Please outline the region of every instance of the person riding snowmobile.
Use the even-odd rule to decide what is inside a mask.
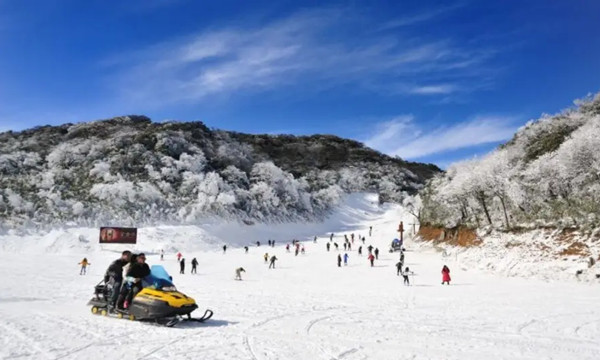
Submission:
[[[109,305],[109,309],[113,309],[115,306],[121,290],[121,286],[123,282],[123,267],[128,264],[131,258],[132,253],[127,250],[122,252],[122,254],[120,258],[112,262],[108,268],[105,273],[104,280],[105,283],[112,283],[112,292]]]
[[[132,286],[123,286],[117,302],[117,307],[122,310],[125,304],[125,303],[130,304],[133,298],[142,288],[142,279],[149,275],[151,272],[150,267],[145,262],[145,254],[141,253],[136,258],[135,263],[131,264],[126,275],[126,280]]]

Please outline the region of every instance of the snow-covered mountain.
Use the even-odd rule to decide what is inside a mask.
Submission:
[[[511,141],[484,157],[454,164],[447,171],[434,177],[420,193],[422,207],[419,214],[421,222],[421,238],[439,243],[449,254],[458,253],[471,265],[501,271],[508,275],[529,275],[534,267],[548,267],[548,275],[567,271],[571,277],[577,274],[590,279],[595,279],[600,268],[597,263],[600,259],[600,151],[600,94],[575,102],[576,106],[552,117],[547,115],[529,123],[519,130]]]
[[[381,154],[355,141],[324,135],[300,137],[288,135],[251,135],[210,129],[200,122],[180,122],[154,123],[144,116],[126,116],[101,121],[40,127],[20,132],[0,133],[0,228],[41,226],[50,227],[63,224],[92,226],[100,224],[139,225],[161,223],[193,224],[210,217],[267,223],[318,219],[339,202],[343,194],[365,191],[378,192],[381,201],[401,201],[406,195],[416,193],[427,180],[440,170],[435,166],[408,162]]]

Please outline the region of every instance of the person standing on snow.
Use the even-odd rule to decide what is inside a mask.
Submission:
[[[441,272],[442,274],[442,286],[445,282],[448,286],[451,280],[450,275],[450,270],[445,264]]]
[[[260,241],[257,241],[256,243],[257,247],[260,247]]]
[[[288,244],[290,243],[286,244],[286,251],[289,252],[290,252],[290,244]]]
[[[371,254],[372,253],[373,247],[374,246],[370,245],[367,247],[369,254]]]
[[[326,245],[326,248],[329,253],[330,250],[330,245],[329,241]]]
[[[334,242],[334,246],[336,250],[336,252],[339,248],[338,244]]]
[[[296,246],[295,249],[295,256],[298,256],[299,252],[299,246]]]
[[[267,263],[269,259],[269,254],[267,253],[265,253],[263,257],[264,257],[264,262]]]
[[[349,243],[348,242],[348,246],[347,250],[350,251],[351,251],[351,245],[353,244]]]
[[[181,261],[182,255],[179,251],[177,254],[177,260],[179,263],[180,259]]]
[[[339,267],[341,267],[342,259],[341,254],[338,254],[337,259],[338,268]]]
[[[160,258],[161,261],[165,260],[164,259],[164,250],[161,249]]]
[[[197,268],[198,262],[196,258],[193,258],[192,262],[191,263],[192,267],[191,272],[191,274],[197,274]]]
[[[275,247],[275,240],[272,240],[271,245],[271,247]]]
[[[369,229],[369,235],[371,238],[372,234],[372,228],[374,227],[370,226]]]
[[[347,245],[346,241],[343,245],[345,251],[346,249],[347,251]]]
[[[317,236],[315,236],[313,242],[313,243],[317,243]]]
[[[363,246],[365,244],[366,238],[367,237],[363,237],[362,240]]]
[[[243,267],[242,267],[235,269],[235,273],[236,275],[235,280],[240,280],[240,281],[242,280],[241,273],[245,271]]]
[[[330,236],[330,241],[332,241],[334,236],[334,235],[332,232]]]
[[[378,259],[379,251],[378,247],[377,249],[376,247],[374,251],[375,257],[377,259]]]
[[[245,253],[247,254],[249,250],[249,248],[250,247],[246,246],[243,248],[245,249]]]
[[[396,265],[397,271],[397,276],[399,276],[402,272],[403,263],[402,262],[398,262]]]
[[[182,258],[180,261],[180,274],[184,274],[185,266],[185,258]]]
[[[301,254],[305,254],[305,249],[303,245],[301,248]]]
[[[373,254],[369,254],[368,259],[371,265],[372,268],[374,266],[374,262],[375,258]]]
[[[225,254],[227,249],[227,245],[223,245],[223,254]]]
[[[347,266],[348,264],[349,255],[346,252],[344,255],[344,265]]]
[[[270,259],[269,269],[271,269],[271,268],[275,269],[275,261],[278,260],[276,256],[273,255]]]
[[[83,260],[77,265],[81,265],[80,274],[81,275],[86,275],[86,269],[88,265],[90,265],[92,264],[88,262],[87,258],[83,258]]]
[[[362,255],[362,246],[359,246],[358,251],[358,253],[361,257]]]
[[[402,273],[403,277],[403,279],[404,285],[409,286],[410,284],[409,278],[409,274],[413,274],[410,271],[409,267],[406,267],[404,272]]]

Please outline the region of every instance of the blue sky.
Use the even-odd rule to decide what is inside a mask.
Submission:
[[[573,100],[600,90],[600,2],[591,0],[571,1],[383,1],[379,2],[257,1],[130,0],[126,1],[66,0],[60,1],[0,0],[0,130],[18,130],[38,125],[95,120],[125,114],[146,114],[154,120],[201,120],[211,127],[255,133],[332,134],[357,139],[383,152],[416,161],[432,162],[445,166],[454,161],[485,153],[511,137],[518,127],[541,114],[556,112],[571,105]]]

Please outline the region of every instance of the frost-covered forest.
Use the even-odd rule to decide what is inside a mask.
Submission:
[[[182,122],[154,123],[144,116],[126,116],[108,120],[58,126],[46,126],[20,132],[0,133],[0,227],[47,226],[58,224],[98,225],[107,224],[194,223],[213,216],[235,220],[269,222],[315,220],[336,205],[344,193],[363,191],[379,192],[381,201],[402,201],[407,193],[415,193],[439,170],[436,166],[408,162],[381,154],[357,142],[332,136],[297,137],[286,135],[250,135],[209,129],[200,122]]]
[[[459,225],[482,228],[489,227],[505,229],[530,228],[545,226],[591,228],[600,226],[600,94],[576,101],[574,107],[554,116],[544,116],[527,124],[518,131],[512,140],[495,151],[482,158],[453,164],[446,173],[435,176],[421,193],[423,205],[420,216],[422,223],[452,227]]]

